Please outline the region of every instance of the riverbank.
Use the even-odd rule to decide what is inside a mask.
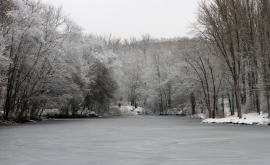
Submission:
[[[270,120],[267,116],[269,115],[265,113],[259,115],[256,113],[250,113],[248,114],[243,114],[243,117],[241,119],[237,117],[237,114],[236,114],[233,116],[229,116],[225,118],[215,119],[210,118],[206,119],[203,120],[202,123],[225,123],[238,124],[255,125],[270,125]]]

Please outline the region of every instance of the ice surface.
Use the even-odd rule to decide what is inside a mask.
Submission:
[[[252,165],[256,164],[265,165],[270,163],[269,141],[270,133],[268,126],[255,126],[224,124],[201,124],[202,120],[194,119],[188,119],[184,117],[168,116],[150,116],[138,115],[136,116],[106,117],[101,118],[53,120],[37,123],[33,123],[11,126],[0,126],[0,164],[3,165],[107,165],[127,165],[131,164],[154,165],[238,165]]]

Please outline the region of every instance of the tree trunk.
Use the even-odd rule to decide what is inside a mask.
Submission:
[[[169,84],[168,87],[168,108],[171,109],[171,99],[172,101],[171,96],[171,84]]]
[[[160,94],[160,114],[164,114],[163,100],[162,96],[163,97],[162,93],[160,93]]]
[[[258,89],[256,86],[255,96],[256,104],[257,112],[260,116],[261,107],[260,109],[260,98]]]
[[[216,117],[219,113],[219,106],[218,97],[216,100]]]
[[[241,104],[246,104],[247,93],[246,88],[246,67],[245,69],[246,66],[244,62],[242,69],[243,67],[242,76],[242,86],[241,90],[242,88],[241,99]]]
[[[235,105],[235,100],[234,95],[235,95],[233,90],[232,95],[232,102],[231,115],[233,116],[234,115]]]
[[[235,79],[235,89],[236,99],[236,103],[238,115],[239,118],[242,118],[241,103],[240,92],[238,79]]]
[[[193,91],[190,96],[190,98],[192,109],[192,115],[195,115],[196,112],[195,111],[196,102],[195,97]]]
[[[230,111],[231,113],[232,108],[230,95],[229,92],[227,95],[229,104]]]
[[[214,93],[213,100],[213,109],[212,112],[213,110],[212,114],[212,118],[216,118],[216,95]]]
[[[267,104],[268,114],[268,118],[270,118],[270,101],[269,98],[270,100],[270,95],[268,91],[267,93]]]
[[[224,98],[223,93],[222,96],[222,116],[224,119],[225,115],[225,111]]]
[[[208,109],[209,117],[210,118],[212,118],[212,113],[210,105],[210,103],[206,97],[206,104]]]

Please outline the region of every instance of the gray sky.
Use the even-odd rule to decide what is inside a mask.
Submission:
[[[151,34],[152,37],[157,38],[168,38],[188,36],[189,28],[189,24],[196,21],[197,0],[40,0],[43,2],[57,6],[62,5],[65,13],[82,27],[86,33],[103,34],[107,35],[111,33],[114,36],[127,38],[131,36],[139,37],[143,34]]]

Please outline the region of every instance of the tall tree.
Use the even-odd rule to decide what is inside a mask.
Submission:
[[[200,4],[200,8],[198,17],[198,21],[202,28],[198,28],[199,32],[208,40],[212,42],[216,45],[225,61],[229,69],[234,82],[234,89],[236,97],[236,104],[238,112],[238,117],[242,118],[241,102],[240,93],[240,76],[242,68],[241,63],[242,65],[242,55],[243,55],[240,42],[241,42],[239,35],[239,27],[240,29],[239,21],[239,17],[238,13],[241,8],[240,1],[230,0],[215,0],[211,1],[204,1]]]

